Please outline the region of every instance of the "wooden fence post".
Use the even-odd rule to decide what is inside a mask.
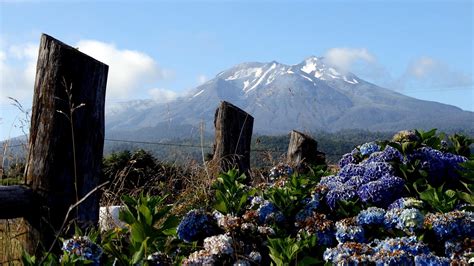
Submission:
[[[29,147],[25,172],[27,184],[41,200],[41,208],[27,216],[28,226],[28,233],[26,247],[29,252],[38,252],[38,245],[49,248],[63,224],[68,208],[96,187],[100,183],[104,140],[104,116],[105,94],[108,70],[108,66],[43,33],[41,39],[37,64],[29,141]],[[71,214],[67,221],[75,220],[80,226],[97,225],[99,213],[99,195],[95,193],[82,202]],[[73,107],[79,107],[72,113]]]
[[[295,130],[290,132],[290,140],[287,155],[287,162],[291,165],[297,169],[303,170],[306,168],[305,165],[318,164],[325,164],[325,154],[317,150],[317,141],[311,137]]]
[[[222,101],[215,114],[214,124],[215,126],[215,137],[213,161],[217,163],[220,171],[226,171],[234,167],[237,167],[241,173],[248,173],[250,166],[250,149],[254,118],[249,114],[228,102]]]

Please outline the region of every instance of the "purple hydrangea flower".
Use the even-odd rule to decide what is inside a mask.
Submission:
[[[338,244],[335,248],[327,248],[323,254],[323,259],[327,262],[329,262],[335,265],[365,265],[371,261],[371,257],[375,251],[368,245],[363,243],[348,242]]]
[[[362,226],[365,225],[380,225],[384,224],[385,218],[385,210],[381,208],[373,207],[369,207],[369,208],[360,212],[357,217],[357,223]]]
[[[259,222],[263,224],[268,223],[277,222],[275,223],[280,223],[284,221],[284,216],[282,212],[278,210],[278,209],[274,204],[270,202],[265,200],[265,201],[257,210]]]
[[[387,206],[396,199],[400,197],[404,189],[405,182],[402,178],[394,176],[384,176],[378,180],[370,182],[359,187],[357,193],[361,200],[366,203],[372,204],[379,207],[383,208]]]
[[[341,169],[338,174],[340,176],[344,178],[344,181],[347,181],[350,177],[355,176],[363,176],[365,172],[365,167],[364,165],[356,164],[348,164],[341,168]]]
[[[402,162],[403,160],[403,155],[396,149],[390,146],[386,146],[383,152],[376,152],[372,153],[366,161],[366,162],[370,163],[371,162]]]
[[[205,238],[206,237],[214,235],[217,231],[217,222],[214,216],[202,210],[195,209],[188,212],[183,218],[177,228],[177,232],[178,238],[186,242],[190,242]]]
[[[363,177],[366,183],[371,182],[369,181],[374,181],[384,176],[393,175],[394,175],[395,171],[393,167],[388,163],[382,162],[373,162],[369,163],[365,163],[365,171]]]
[[[352,164],[356,164],[359,162],[356,156],[361,153],[359,151],[356,147],[355,149],[353,149],[351,153],[348,153],[344,154],[338,163],[339,167],[342,168],[348,164],[350,163]]]
[[[357,195],[357,193],[354,187],[345,185],[336,188],[329,191],[325,196],[326,202],[330,209],[335,209],[337,205],[337,202],[342,201],[347,201],[355,199]]]
[[[378,241],[377,246],[374,248],[377,252],[382,250],[390,252],[398,251],[402,251],[407,253],[413,256],[421,254],[429,254],[430,252],[429,247],[425,244],[417,240],[415,236],[408,237],[404,237],[392,238],[386,239],[382,241]]]

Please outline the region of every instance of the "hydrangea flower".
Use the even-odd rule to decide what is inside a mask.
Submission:
[[[385,207],[399,197],[400,197],[404,189],[405,182],[402,178],[394,176],[384,176],[378,180],[370,182],[359,187],[357,193],[361,200],[366,203],[373,204],[379,207]]]
[[[318,209],[319,205],[319,196],[318,194],[314,194],[309,198],[305,199],[303,203],[305,204],[303,208],[296,214],[295,219],[296,222],[301,222],[312,216],[314,212]]]
[[[209,251],[205,250],[200,250],[190,254],[187,258],[182,261],[182,264],[191,266],[196,265],[215,265],[217,261],[217,260],[216,256],[210,253]]]
[[[210,214],[202,210],[195,209],[188,212],[181,221],[177,228],[177,232],[178,238],[186,242],[190,242],[194,241],[213,235],[217,232],[217,222],[214,217]]]
[[[157,266],[168,265],[172,265],[172,260],[168,255],[161,252],[154,252],[147,257],[147,263],[150,265]]]
[[[260,252],[256,251],[252,251],[248,256],[249,259],[256,263],[260,263],[262,259],[262,256]]]
[[[241,226],[242,222],[242,218],[233,216],[231,214],[227,214],[227,215],[223,216],[225,215],[220,216],[217,220],[217,223],[219,227],[227,232],[232,231],[238,230]],[[216,215],[213,216],[216,217]]]
[[[355,218],[347,218],[336,222],[336,235],[335,233],[336,238],[339,243],[350,242],[358,242],[360,243],[365,242],[365,234],[364,229],[362,226],[358,225]]]
[[[335,209],[337,205],[337,202],[342,201],[346,201],[355,199],[357,195],[355,188],[350,186],[344,185],[343,185],[339,187],[331,190],[325,195],[326,203],[329,207],[331,209]]]
[[[234,251],[233,246],[232,248],[233,241],[232,237],[229,236],[224,234],[208,237],[204,239],[204,249],[208,251],[211,254],[219,256],[224,255],[231,255]]]
[[[292,168],[289,165],[280,163],[272,168],[271,168],[269,176],[270,176],[270,178],[274,179],[278,178],[282,176],[290,176],[294,172]]]
[[[282,212],[278,210],[278,208],[272,203],[268,201],[265,201],[257,210],[259,222],[263,224],[275,222],[280,223],[284,221],[284,216]]]
[[[402,251],[408,254],[413,256],[421,254],[426,254],[430,253],[429,247],[424,243],[417,240],[415,236],[408,237],[389,238],[382,241],[378,241],[376,247],[374,248],[377,252],[382,250],[390,252],[398,251]]]
[[[364,165],[365,169],[364,176],[363,174],[363,179],[366,183],[372,181],[374,181],[384,176],[394,175],[395,171],[393,167],[388,163],[384,162],[369,162]]]
[[[386,211],[385,216],[384,224],[386,228],[391,229],[396,228],[399,223],[399,218],[403,210],[404,209],[398,208],[391,208]]]
[[[98,245],[94,243],[86,236],[74,236],[73,238],[65,240],[63,242],[62,250],[69,255],[75,255],[81,260],[85,260],[92,261],[92,265],[99,265],[101,255],[103,251]]]
[[[338,163],[339,167],[342,168],[348,164],[350,163],[352,164],[356,164],[360,161],[357,159],[357,155],[361,154],[360,153],[358,149],[356,148],[354,149],[353,149],[351,153],[348,153],[344,154]]]
[[[399,217],[399,221],[396,227],[403,230],[407,230],[412,233],[415,230],[419,229],[423,227],[424,217],[424,215],[418,209],[414,208],[409,208],[407,209],[403,209]]]
[[[427,254],[423,254],[415,256],[414,260],[415,264],[415,266],[429,266],[433,265],[442,266],[449,266],[451,262],[451,260],[445,257],[439,257],[431,253]]]
[[[407,252],[400,250],[389,251],[383,250],[381,250],[377,252],[371,257],[371,260],[376,263],[374,264],[377,266],[389,266],[408,265],[412,265],[413,263],[413,259]]]
[[[403,143],[404,142],[409,142],[418,141],[419,139],[415,131],[411,130],[402,130],[397,133],[392,137],[392,141],[397,142]]]
[[[330,262],[335,265],[363,265],[367,264],[371,261],[371,257],[375,251],[368,245],[363,243],[351,242],[339,243],[335,248],[327,248],[323,254],[323,258],[326,262]]]
[[[378,145],[374,142],[369,142],[361,145],[359,149],[361,154],[361,155],[366,156],[371,154],[380,150],[380,146]]]
[[[365,172],[365,166],[360,164],[348,164],[343,167],[340,170],[338,174],[339,176],[344,178],[344,181],[347,181],[350,177],[355,176],[363,176]]]
[[[346,181],[346,178],[336,175],[331,175],[327,176],[323,176],[320,181],[319,184],[327,187],[330,189],[332,189]]]
[[[344,184],[348,186],[352,186],[356,188],[357,189],[362,185],[367,183],[368,181],[363,178],[363,176],[353,176],[347,180]]]
[[[320,245],[326,246],[330,246],[334,243],[335,237],[334,221],[327,219],[325,214],[318,213],[314,213],[311,217],[308,217],[305,221],[296,223],[296,226],[302,228],[303,231],[309,234],[316,234],[318,243]]]
[[[447,240],[457,239],[461,238],[470,237],[470,238],[474,237],[474,212],[468,212],[455,210],[451,212],[442,214],[443,213],[439,213],[433,214],[431,213],[426,215],[425,220],[425,226],[432,229],[434,233],[438,239]]]
[[[362,226],[365,225],[380,225],[384,224],[385,218],[385,210],[381,208],[373,207],[369,207],[369,208],[360,212],[357,217],[357,223]]]
[[[398,209],[411,208],[419,208],[417,209],[423,208],[423,201],[415,199],[416,198],[410,197],[404,197],[396,200],[388,206],[387,210],[398,208]]]
[[[374,162],[402,162],[404,157],[403,156],[398,150],[390,146],[386,146],[383,152],[376,152],[372,153],[366,161],[367,163]]]

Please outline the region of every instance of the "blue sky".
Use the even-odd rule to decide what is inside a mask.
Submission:
[[[297,64],[309,56],[332,56],[359,77],[413,97],[455,105],[466,110],[474,111],[473,60],[473,2],[469,0],[433,1],[424,0],[416,1],[249,1],[40,1],[0,1],[0,122],[0,139],[21,134],[17,127],[19,114],[6,96],[17,98],[27,109],[31,106],[35,65],[39,39],[42,32],[49,34],[109,64],[110,68],[106,102],[118,102],[133,99],[152,98],[162,100],[173,99],[211,78],[221,71],[241,62],[250,61],[268,62],[273,60],[287,64]]]

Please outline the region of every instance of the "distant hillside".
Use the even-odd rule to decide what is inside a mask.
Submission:
[[[203,124],[206,134],[212,134],[214,113],[216,108],[221,100],[226,100],[249,112],[255,119],[254,132],[258,134],[273,135],[285,134],[294,129],[308,132],[323,131],[333,132],[348,129],[391,132],[409,128],[427,129],[436,128],[445,131],[453,132],[457,131],[474,132],[474,113],[452,106],[435,102],[418,100],[364,81],[352,73],[345,73],[326,63],[323,58],[311,57],[296,65],[287,65],[276,62],[262,63],[246,63],[240,64],[220,73],[204,84],[196,88],[188,95],[168,103],[161,103],[150,100],[127,102],[108,106],[106,117],[106,135],[111,136],[133,136],[139,139],[158,139],[178,137],[197,137]]]

